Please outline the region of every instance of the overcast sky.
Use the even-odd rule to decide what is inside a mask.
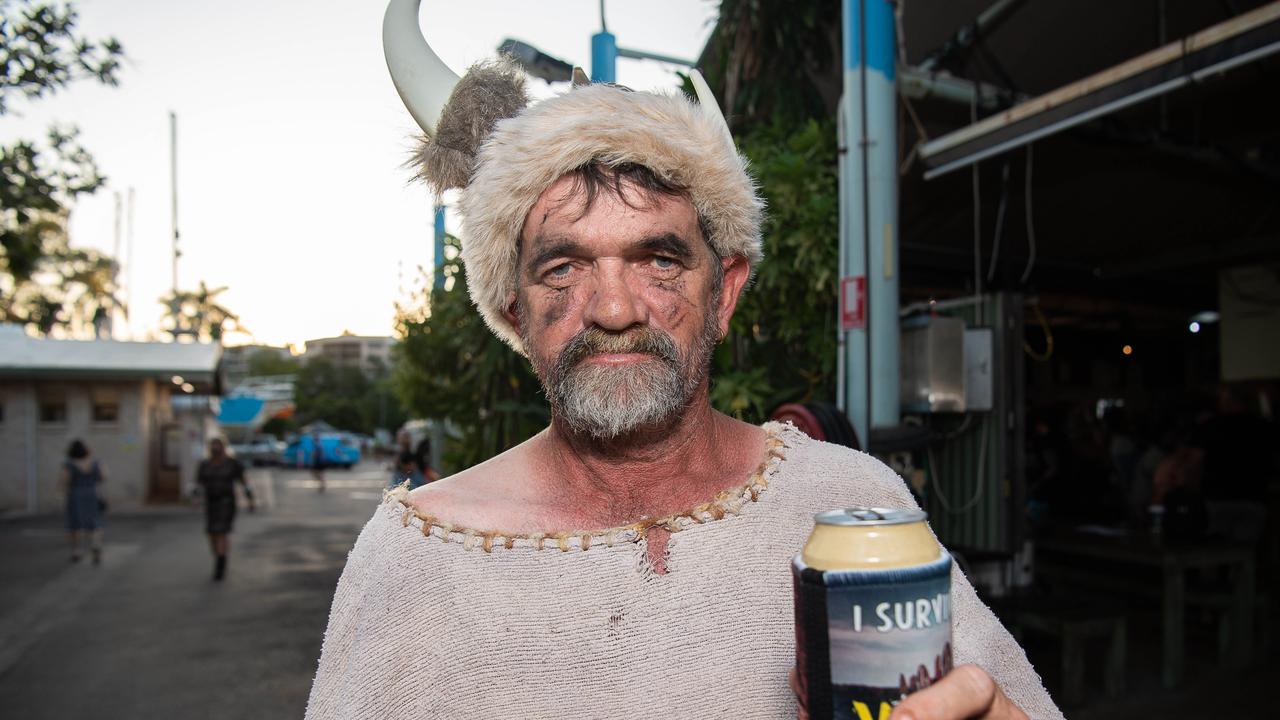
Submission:
[[[171,287],[168,111],[178,113],[180,233],[179,285],[189,289],[201,281],[230,288],[220,297],[261,343],[287,344],[349,332],[377,335],[392,334],[395,302],[403,300],[432,261],[430,197],[422,187],[408,184],[403,164],[416,129],[390,83],[379,44],[384,4],[379,0],[221,0],[78,0],[82,31],[93,37],[116,35],[129,55],[117,89],[81,82],[51,99],[13,103],[10,116],[0,120],[0,138],[38,137],[51,122],[75,124],[109,181],[108,187],[74,207],[71,225],[72,245],[113,250],[114,192],[135,188],[132,258],[121,249],[133,312],[128,328],[116,335],[141,339],[157,332],[163,310],[157,299]],[[423,32],[442,59],[459,74],[475,60],[490,56],[503,37],[515,37],[590,70],[590,36],[600,28],[598,1],[424,0]],[[620,45],[694,59],[707,41],[718,3],[701,0],[611,1],[606,18]],[[638,89],[676,87],[672,66],[622,59],[617,81]]]

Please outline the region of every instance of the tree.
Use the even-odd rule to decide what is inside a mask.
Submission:
[[[791,401],[827,400],[835,396],[836,314],[839,215],[836,132],[833,107],[839,85],[823,86],[821,78],[838,77],[840,4],[822,0],[723,0],[703,68],[735,122],[734,131],[739,147],[748,158],[769,207],[762,230],[764,257],[733,318],[729,338],[717,349],[711,396],[717,408],[751,422],[763,421],[778,404]]]
[[[445,469],[463,469],[518,444],[546,426],[548,415],[538,382],[527,361],[491,333],[471,303],[456,237],[446,238],[446,258],[441,259],[447,287],[428,290],[421,295],[416,308],[399,308],[397,321],[400,344],[393,373],[394,386],[401,401],[413,416],[448,421],[461,432],[461,440],[446,447]]]
[[[220,342],[225,333],[231,331],[245,332],[245,328],[240,324],[238,316],[216,301],[216,297],[227,290],[226,286],[213,289],[208,288],[205,281],[201,281],[198,288],[193,291],[175,291],[160,299],[160,303],[170,309],[169,320],[171,326],[166,330],[176,337],[186,335],[205,341]]]
[[[335,364],[324,358],[316,358],[303,363],[297,374],[294,394],[296,409],[296,419],[301,426],[320,419],[340,429],[369,434],[380,428],[393,429],[403,424],[408,417],[393,391],[390,370],[376,365],[369,374],[357,367]]]
[[[835,326],[838,253],[838,183],[836,175],[836,136],[831,121],[809,120],[797,123],[780,120],[770,125],[754,127],[739,139],[769,207],[762,233],[765,259],[757,269],[753,285],[744,292],[734,316],[727,341],[717,348],[711,394],[713,404],[720,410],[751,422],[762,422],[774,408],[785,402],[833,398],[836,350]]]
[[[297,357],[285,357],[275,351],[264,349],[260,349],[249,356],[247,363],[248,375],[253,376],[289,375],[296,374],[300,370],[301,364]]]
[[[76,334],[117,309],[125,310],[117,298],[115,261],[93,250],[72,250],[65,231],[69,209],[78,196],[98,190],[105,182],[89,154],[78,142],[75,128],[50,128],[44,146],[23,138],[0,148],[0,320],[21,323],[45,335],[59,327]],[[8,113],[13,100],[22,97],[33,100],[52,94],[80,78],[89,78],[114,86],[123,52],[118,40],[90,41],[75,31],[77,16],[71,4],[22,0],[0,0],[0,117]]]
[[[116,38],[94,42],[75,32],[78,15],[71,3],[57,2],[33,2],[29,0],[0,0],[0,115],[7,113],[12,99],[20,95],[30,99],[37,99],[58,91],[77,79],[90,78],[111,86],[119,84],[117,75],[123,55],[123,48]]]

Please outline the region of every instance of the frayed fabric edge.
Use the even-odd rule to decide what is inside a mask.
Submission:
[[[435,538],[447,543],[460,542],[467,551],[477,547],[489,554],[496,549],[532,548],[537,550],[588,551],[595,546],[613,547],[620,543],[640,543],[650,528],[661,526],[674,534],[688,528],[739,515],[745,507],[758,501],[786,456],[786,450],[793,446],[782,436],[788,430],[798,433],[790,424],[769,423],[766,427],[766,456],[745,483],[722,491],[712,500],[681,512],[655,519],[605,529],[568,531],[556,533],[522,533],[484,530],[453,525],[408,504],[406,500],[409,491],[407,482],[384,492],[383,504],[393,501],[399,504],[400,519],[403,527],[415,526],[426,539]]]

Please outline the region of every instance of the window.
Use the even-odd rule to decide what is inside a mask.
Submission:
[[[91,397],[92,404],[91,415],[93,423],[116,423],[119,418],[119,400],[118,395],[114,389],[94,388]]]
[[[45,399],[40,401],[40,412],[39,414],[40,422],[46,424],[65,423],[67,419],[67,409],[65,400],[61,399]]]
[[[113,403],[94,403],[92,410],[92,418],[95,423],[115,423],[118,419],[118,405]]]

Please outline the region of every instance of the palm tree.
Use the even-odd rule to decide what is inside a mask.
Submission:
[[[176,291],[162,298],[160,302],[169,308],[172,326],[169,330],[175,338],[185,335],[202,340],[219,342],[227,330],[246,331],[240,324],[238,316],[216,301],[216,297],[227,290],[226,286],[211,289],[207,287],[205,281],[201,281],[197,290],[191,291]]]

